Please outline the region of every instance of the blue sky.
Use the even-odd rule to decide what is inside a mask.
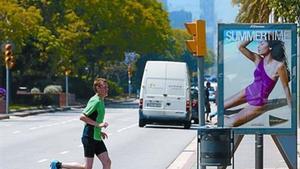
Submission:
[[[215,0],[215,4],[217,19],[219,22],[228,23],[233,23],[236,15],[237,15],[238,11],[238,7],[231,4],[231,0]],[[200,6],[199,3],[200,0],[168,0],[168,9],[169,11],[182,10],[191,11],[193,15],[193,20],[196,19],[198,19],[200,11],[199,6]]]

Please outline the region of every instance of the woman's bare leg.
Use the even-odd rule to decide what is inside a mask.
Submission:
[[[239,92],[226,99],[225,98],[224,104],[224,108],[225,110],[239,105],[246,103],[245,90],[244,88],[243,90],[242,90]]]
[[[257,117],[263,113],[263,106],[256,106],[248,105],[238,113],[230,116],[225,116],[224,121],[225,126],[232,127],[237,127],[246,123],[252,120]]]

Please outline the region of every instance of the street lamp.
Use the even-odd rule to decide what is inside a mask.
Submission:
[[[128,88],[129,98],[131,95],[131,81],[132,71],[131,64],[128,64]]]
[[[65,72],[65,83],[66,87],[65,102],[66,102],[65,105],[67,108],[69,105],[69,100],[68,95],[69,97],[68,84],[68,76],[70,75],[71,71],[70,69],[66,69]]]
[[[131,92],[131,87],[132,89],[131,84],[132,71],[132,67],[131,65],[135,60],[137,56],[138,55],[134,52],[125,52],[125,61],[124,61],[127,66],[128,78],[128,94],[130,98]]]

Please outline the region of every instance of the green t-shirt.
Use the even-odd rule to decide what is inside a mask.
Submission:
[[[97,95],[93,95],[95,96],[91,97],[87,104],[87,105],[83,111],[83,114],[98,123],[102,123],[104,119],[105,112],[105,108],[104,101]],[[92,138],[96,140],[102,140],[101,135],[101,128],[93,126],[94,125],[85,124],[84,130],[83,132],[83,136]]]

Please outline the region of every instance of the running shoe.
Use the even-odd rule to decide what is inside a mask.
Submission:
[[[61,163],[60,162],[56,160],[52,160],[50,164],[50,169],[60,169]]]

